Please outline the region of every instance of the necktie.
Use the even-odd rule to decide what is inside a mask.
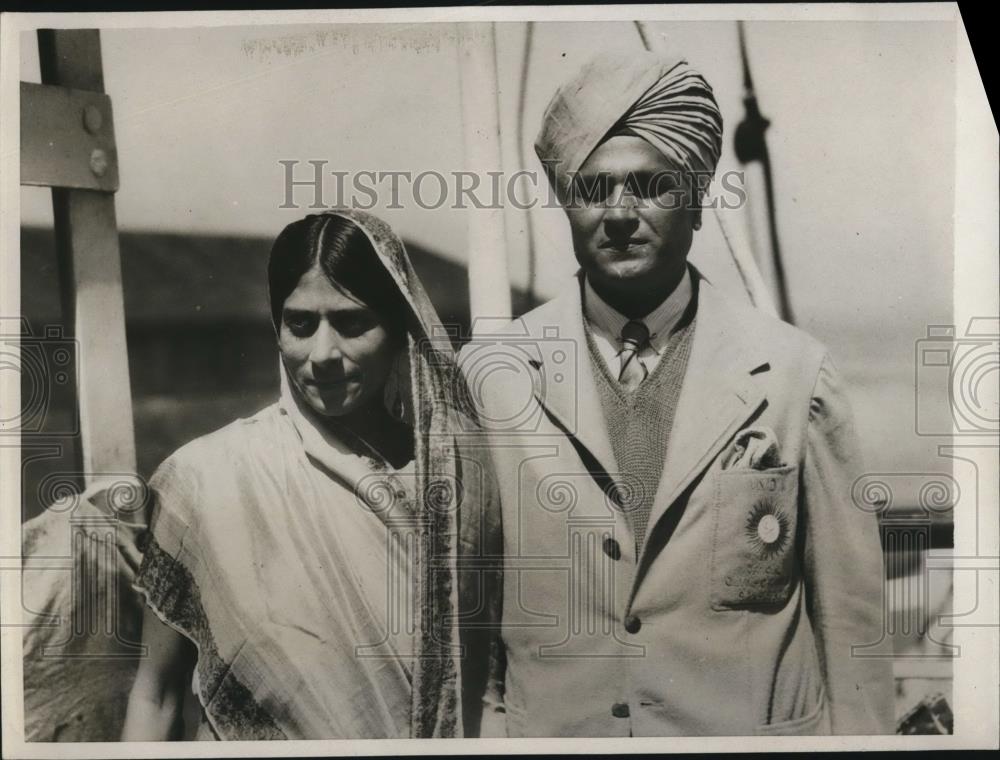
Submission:
[[[642,362],[639,355],[649,342],[649,330],[642,321],[632,320],[623,327],[621,333],[622,348],[619,354],[621,361],[621,367],[618,379],[622,387],[628,392],[633,392],[648,375],[648,369]]]

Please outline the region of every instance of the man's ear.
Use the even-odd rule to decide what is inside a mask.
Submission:
[[[696,182],[696,180],[689,175],[685,175],[686,198],[688,206],[688,210],[691,215],[691,225],[693,230],[697,231],[701,229],[702,223],[702,212],[703,208],[702,203],[706,194],[705,189],[701,189]]]
[[[702,225],[702,213],[703,209],[701,205],[698,205],[691,209],[692,217],[692,229],[696,231],[700,230]]]

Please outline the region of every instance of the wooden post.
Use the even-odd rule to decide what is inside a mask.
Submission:
[[[495,32],[493,23],[459,23],[458,28],[458,49],[464,146],[466,170],[478,173],[488,188],[487,171],[501,172],[502,162],[499,130],[498,89]],[[470,304],[473,333],[480,332],[499,321],[508,321],[511,316],[511,301],[504,218],[503,198],[496,198],[497,207],[470,209],[468,215],[467,240]]]
[[[117,160],[109,101],[103,95],[103,80],[98,30],[39,30],[38,35],[42,82],[63,91],[62,114],[55,114],[44,124],[25,122],[32,112],[32,88],[22,88],[22,135],[41,128],[61,134],[68,154],[39,155],[36,151],[22,157],[22,183],[52,185],[56,241],[65,318],[77,345],[77,387],[83,472],[86,485],[104,475],[135,472],[136,462],[119,247],[113,194],[118,185]]]

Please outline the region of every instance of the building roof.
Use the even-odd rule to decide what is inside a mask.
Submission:
[[[272,239],[261,237],[126,231],[119,234],[127,324],[145,327],[162,322],[172,325],[269,321],[266,286],[266,265]],[[59,322],[61,313],[54,236],[50,229],[24,226],[21,231],[22,311],[34,323]],[[468,326],[469,308],[466,268],[420,246],[406,243],[413,264],[443,322]],[[513,293],[518,312],[531,307],[523,291]]]

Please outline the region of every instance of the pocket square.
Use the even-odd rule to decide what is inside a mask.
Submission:
[[[743,429],[736,436],[731,446],[723,458],[722,465],[722,470],[750,469],[759,470],[782,466],[777,438],[773,430],[768,427],[761,427]]]

